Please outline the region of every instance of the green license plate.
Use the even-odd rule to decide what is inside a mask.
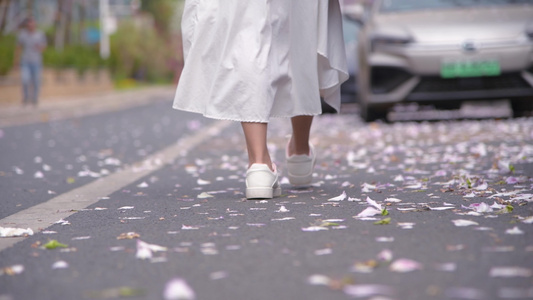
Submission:
[[[444,78],[471,77],[492,76],[497,76],[501,74],[500,63],[496,60],[478,60],[474,61],[459,61],[443,62],[441,68],[441,77]]]

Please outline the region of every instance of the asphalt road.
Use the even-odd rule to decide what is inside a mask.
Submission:
[[[396,299],[400,300],[451,299],[533,299],[533,119],[454,121],[428,123],[364,124],[353,114],[325,115],[315,119],[312,141],[320,155],[312,187],[295,189],[282,179],[283,196],[269,201],[244,200],[244,175],[247,163],[240,126],[171,110],[170,99],[162,98],[142,106],[90,116],[2,128],[0,138],[1,227],[33,227],[35,233],[0,251],[0,299],[236,299]],[[270,148],[284,178],[284,148],[289,130],[287,120],[272,120],[270,131]],[[53,208],[39,213],[37,220],[26,212],[49,203]],[[53,239],[66,246],[53,249],[43,247]],[[85,206],[75,202],[82,193],[90,199]],[[49,226],[49,221],[63,218],[63,222]],[[0,238],[1,243],[15,238]]]

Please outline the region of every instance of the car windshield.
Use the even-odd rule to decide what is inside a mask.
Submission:
[[[467,7],[490,6],[497,6],[517,4],[532,4],[533,0],[383,0],[380,7],[380,12],[389,12],[410,11],[414,10],[437,9],[463,8]]]

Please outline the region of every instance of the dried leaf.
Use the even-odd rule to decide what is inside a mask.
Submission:
[[[98,291],[94,291],[84,292],[84,296],[88,298],[107,299],[111,299],[125,297],[142,297],[147,293],[142,289],[129,287],[123,286],[125,287],[119,287],[106,289]]]
[[[128,232],[126,233],[121,233],[117,238],[117,240],[128,239],[140,238],[140,235],[138,233],[132,232]]]
[[[24,271],[25,267],[23,265],[17,264],[18,265],[14,265],[0,269],[0,275],[5,274],[11,276],[20,274]]]

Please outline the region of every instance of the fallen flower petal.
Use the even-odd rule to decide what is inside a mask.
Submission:
[[[326,227],[318,226],[309,226],[311,227],[303,228],[302,227],[302,231],[307,232],[321,231],[326,230],[330,230]]]
[[[362,285],[349,285],[345,286],[343,290],[345,294],[346,294],[352,297],[363,298],[372,296],[376,295],[380,295],[393,296],[394,292],[393,288],[388,286],[382,285],[376,285],[370,284],[366,285],[364,284]]]
[[[394,177],[393,181],[398,182],[402,182],[404,181],[404,177],[402,175],[398,175]]]
[[[378,237],[374,240],[376,240],[376,242],[393,242],[395,240],[394,237]]]
[[[147,188],[149,186],[147,182],[143,182],[139,184],[136,186],[139,188]]]
[[[455,209],[456,208],[452,206],[438,207],[431,207],[427,206],[430,210],[434,210],[438,211],[445,210]]]
[[[330,284],[331,280],[329,277],[322,275],[319,274],[315,274],[308,277],[308,280],[307,280],[310,285],[323,285],[327,286]]]
[[[435,269],[439,271],[450,272],[456,271],[457,267],[456,263],[441,263],[443,264],[439,264],[435,265]]]
[[[125,206],[118,208],[118,210],[129,210],[134,208],[134,206]]]
[[[296,219],[293,217],[285,217],[283,218],[279,218],[271,219],[271,221],[281,221],[292,220]]]
[[[318,256],[327,255],[332,253],[332,249],[330,248],[326,248],[324,249],[315,250],[314,253],[314,254]]]
[[[382,214],[382,210],[374,208],[375,207],[368,207],[357,215],[356,218],[372,217],[373,216]]]
[[[216,272],[212,272],[209,276],[210,279],[213,280],[218,280],[223,279],[227,277],[228,277],[228,273],[225,271],[218,271]]]
[[[64,225],[68,225],[72,224],[68,221],[61,219],[56,222],[54,223],[56,224]]]
[[[381,211],[383,210],[382,206],[375,201],[368,197],[367,196],[366,201],[367,203],[372,206]]]
[[[361,192],[363,193],[366,193],[374,191],[376,189],[376,185],[372,185],[365,182],[365,184],[364,182],[362,188]]]
[[[165,300],[192,300],[196,298],[195,292],[182,278],[176,278],[171,280],[167,283],[164,291],[163,296]]]
[[[491,212],[493,211],[492,207],[487,204],[483,202],[479,203],[474,203],[469,205],[468,207],[464,206],[462,207],[474,210],[476,212],[480,213]]]
[[[530,217],[527,217],[523,219],[522,220],[523,223],[529,224],[533,224],[533,216],[528,216]]]
[[[467,220],[457,219],[459,220],[452,220],[455,226],[462,227],[466,226],[479,225],[478,223],[473,221]]]
[[[199,199],[212,198],[215,197],[211,195],[206,192],[203,192],[196,197]]]
[[[149,244],[141,240],[137,240],[137,249],[136,258],[141,259],[150,259],[153,257],[152,252],[167,251],[167,249],[168,248],[153,244]]]
[[[61,260],[56,262],[52,265],[52,269],[64,269],[69,267],[69,264],[66,262]]]
[[[200,185],[206,185],[211,184],[211,182],[207,180],[203,180],[199,178],[197,181],[197,184]]]
[[[493,267],[490,271],[490,276],[493,277],[531,277],[533,274],[532,270],[530,269],[525,268],[521,267]]]
[[[345,200],[347,196],[345,191],[343,191],[343,193],[336,197],[334,197],[327,200],[329,201],[343,201]]]
[[[407,259],[397,259],[390,265],[389,269],[394,272],[398,272],[402,273],[409,272],[422,269],[422,265],[419,263],[413,260]]]
[[[412,229],[414,227],[415,223],[405,222],[400,222],[402,223],[398,223],[397,226],[401,227],[403,229]]]
[[[392,261],[393,257],[393,255],[392,251],[388,249],[384,249],[377,255],[377,259],[380,261],[383,261],[388,262]]]
[[[387,198],[383,201],[388,202],[395,203],[402,202],[402,200],[395,198]]]
[[[15,237],[26,236],[30,236],[34,234],[33,230],[30,228],[25,229],[21,228],[20,228],[0,227],[0,237]]]
[[[517,235],[524,234],[524,232],[517,227],[519,226],[516,226],[511,229],[506,230],[505,234]]]
[[[277,212],[289,212],[291,211],[286,208],[284,207],[286,206],[281,206]]]

